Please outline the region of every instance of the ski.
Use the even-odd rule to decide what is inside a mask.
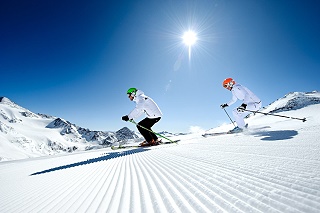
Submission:
[[[221,135],[229,135],[234,134],[243,133],[243,131],[237,132],[233,132],[228,131],[224,132],[220,132],[212,133],[206,133],[201,135],[204,137],[218,136]]]
[[[178,140],[169,141],[161,142],[160,145],[165,144],[167,144],[176,143],[180,141],[180,139],[176,139]]]
[[[120,149],[133,148],[138,148],[142,146],[136,145],[130,145],[128,146],[111,146],[111,149],[114,150]]]
[[[167,144],[171,144],[179,142],[181,140],[176,140],[172,141],[168,141],[159,143],[161,144],[151,146],[147,146],[133,145],[128,145],[112,146],[111,147],[112,150],[124,149],[131,148],[146,148],[150,147],[159,146]]]
[[[225,132],[219,132],[215,133],[208,133],[202,134],[203,137],[207,137],[216,136],[229,134],[233,134],[235,133]]]

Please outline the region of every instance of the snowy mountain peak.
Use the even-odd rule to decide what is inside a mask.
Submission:
[[[134,139],[138,138],[138,134],[137,136],[134,131],[132,131],[128,128],[127,127],[123,127],[123,128],[117,131],[116,133],[116,137],[121,140],[128,139]]]
[[[67,134],[71,134],[69,133],[77,134],[77,130],[76,126],[67,121],[64,121],[66,120],[60,118],[56,118],[55,120],[50,123],[45,127],[50,128],[60,128],[63,130],[60,132],[62,135]]]
[[[272,103],[265,108],[269,112],[278,112],[291,110],[295,110],[303,108],[307,106],[320,103],[320,92],[316,91],[312,91],[314,92],[294,92],[288,93],[288,94]]]
[[[20,107],[9,99],[10,98],[5,97],[0,97],[0,104],[4,104],[15,108]]]
[[[13,103],[7,98],[5,97],[0,97],[0,102],[4,103],[9,102]]]

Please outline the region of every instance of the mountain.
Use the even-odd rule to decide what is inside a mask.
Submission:
[[[265,108],[270,113],[287,111],[291,110],[295,110],[303,108],[307,106],[315,104],[319,104],[320,102],[319,92],[318,91],[315,91],[311,92],[295,92],[289,93],[283,97],[277,100],[266,107]]]
[[[92,131],[88,129],[80,127],[67,121],[62,118],[58,118],[53,116],[42,114],[37,114],[18,105],[6,97],[0,97],[0,161],[28,158],[32,157],[57,154],[58,153],[67,153],[71,152],[102,148],[108,146],[117,141],[135,139],[139,138],[139,135],[125,127],[115,132],[109,131]]]

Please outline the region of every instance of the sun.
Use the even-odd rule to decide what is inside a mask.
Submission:
[[[194,31],[188,30],[190,31],[185,32],[182,38],[184,43],[188,46],[188,50],[189,60],[191,59],[191,46],[195,44],[197,40],[198,40],[197,35]]]
[[[193,31],[189,31],[185,32],[182,38],[184,43],[188,46],[191,46],[196,43],[197,39],[197,34]]]

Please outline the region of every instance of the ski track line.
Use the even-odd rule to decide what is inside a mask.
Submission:
[[[265,179],[262,177],[266,176],[268,175],[268,171],[258,171],[259,173],[260,176],[259,176],[257,176],[256,180]],[[252,179],[254,178],[250,178],[256,173],[257,173],[256,169],[252,170],[252,174],[248,174],[246,178],[247,179]],[[230,168],[226,171],[230,170],[230,171],[234,170],[235,172],[240,169],[238,168]],[[295,181],[294,179],[290,180],[291,179],[287,180],[290,182],[291,181]],[[302,196],[301,194],[301,198],[303,198],[303,196],[305,196],[304,192]],[[314,196],[311,198],[315,199],[318,198]],[[289,189],[291,193],[292,191],[292,190],[288,188],[288,191]],[[227,174],[230,175],[234,175],[231,173]],[[285,188],[281,189],[285,191]],[[235,177],[237,177],[236,175],[238,174],[235,174]],[[243,175],[246,175],[243,173],[242,171]],[[263,176],[261,177],[259,177],[261,176]]]
[[[173,187],[176,187],[178,192],[183,192],[182,197],[184,193],[185,194],[189,194],[192,196],[189,198],[185,198],[189,200],[188,202],[193,202],[195,206],[194,208],[196,208],[196,212],[201,212],[208,211],[209,208],[211,212],[212,211],[216,212],[220,212],[224,209],[219,205],[217,205],[217,203],[213,201],[212,197],[208,196],[205,192],[206,191],[205,187],[201,188],[196,188],[195,186],[201,177],[198,177],[197,180],[194,178],[190,179],[190,175],[186,177],[184,173],[180,173],[181,165],[177,164],[176,167],[174,164],[166,165],[165,161],[162,161],[161,164],[166,166],[167,167],[161,166],[162,172],[167,173],[169,173],[167,177],[171,177],[167,180],[172,182]],[[214,198],[219,199],[217,195],[215,195],[216,197]],[[202,205],[197,204],[197,203],[201,203]],[[205,206],[206,208],[202,207]],[[172,160],[172,158],[169,159]]]
[[[247,166],[245,169],[243,166],[242,170],[245,170],[249,172],[256,173],[256,170],[259,169],[259,173],[261,173],[269,176],[274,178],[275,179],[287,180],[287,182],[293,181],[295,184],[301,183],[299,184],[307,188],[308,186],[315,194],[319,194],[313,190],[318,187],[319,189],[319,185],[311,184],[313,185],[308,184],[308,179],[306,178],[300,178],[300,180],[297,180],[294,173],[288,173],[288,175],[287,176],[286,173],[287,172],[279,170],[276,174],[274,170],[270,171],[263,169],[266,167],[262,167],[260,168],[255,166],[254,169],[249,169],[251,168]],[[246,164],[240,163],[238,165],[244,165]],[[233,169],[237,169],[236,166],[235,168],[231,168],[231,170]],[[227,166],[231,166],[229,165],[227,164]],[[239,167],[241,166],[237,166]],[[285,175],[283,175],[284,173]],[[304,175],[306,175],[305,173]]]
[[[32,185],[21,186],[24,190],[25,194],[29,194],[29,196],[25,197],[24,198],[24,193],[23,193],[16,195],[13,196],[17,197],[21,197],[17,199],[12,199],[12,203],[6,203],[11,205],[9,206],[15,206],[9,211],[16,212],[23,212],[26,210],[31,211],[27,209],[33,208],[33,204],[34,205],[32,201],[35,199],[38,199],[43,200],[42,195],[42,191],[49,188],[46,187],[52,185],[52,183],[47,183],[45,179],[41,180],[40,178],[40,181],[35,183],[32,183]],[[21,205],[20,201],[24,203],[24,205]],[[43,187],[39,187],[39,185],[41,186]]]
[[[140,199],[143,200],[147,198],[146,202],[142,202],[141,210],[144,210],[141,212],[155,212],[163,207],[167,209],[170,212],[178,212],[176,211],[171,211],[171,209],[179,210],[178,206],[174,203],[167,202],[173,199],[168,199],[163,201],[163,193],[167,194],[165,187],[159,188],[160,182],[157,181],[157,177],[152,173],[153,169],[150,168],[150,162],[152,166],[152,164],[156,161],[153,159],[150,160],[143,157],[148,154],[142,153],[133,155],[136,157],[126,157],[124,161],[118,166],[123,167],[127,167],[130,163],[125,162],[132,160],[132,164],[136,165],[133,167],[125,168],[124,171],[130,171],[130,175],[120,175],[125,177],[129,176],[130,178],[125,182],[130,182],[131,178],[136,176],[136,179],[140,181],[139,186],[139,190],[144,192],[136,192],[137,195],[141,194],[146,195],[141,197]],[[129,198],[122,197],[122,195],[130,194],[135,194],[135,192],[129,192],[133,188],[137,189],[138,187],[127,186],[128,184],[121,184],[121,180],[119,183],[119,188],[114,189],[117,191],[122,191],[121,196],[116,199],[121,199],[122,203],[122,209],[117,209],[121,207],[114,206],[116,207],[105,205],[102,204],[106,203],[102,201],[98,209],[104,209],[108,207],[107,213],[108,212],[116,211],[127,212],[123,209],[128,205],[123,205],[123,202],[127,202]],[[191,212],[192,207],[188,206],[185,210],[180,212]],[[134,210],[133,207],[128,207],[129,209]],[[116,196],[112,195],[113,200]],[[131,185],[136,185],[136,183],[132,183]],[[138,196],[134,196],[133,196],[130,198],[134,198]],[[162,191],[159,195],[158,191]],[[191,198],[189,202],[193,200]],[[131,203],[135,203],[133,200]]]
[[[150,173],[150,164],[158,163],[156,158],[151,161],[146,157],[147,153],[143,153],[145,154],[137,156],[135,164],[135,168],[137,168],[136,175],[139,182],[139,191],[143,192],[146,196],[142,197],[142,200],[147,197],[147,202],[144,202],[142,206],[142,212],[158,212],[161,205],[166,211],[164,212],[180,212],[179,206],[174,202],[174,197],[170,195],[166,189],[160,190],[158,184],[158,177],[155,177],[153,173]],[[131,210],[135,210],[132,207]],[[140,194],[139,192],[135,193]],[[169,196],[169,198],[166,197]]]
[[[139,190],[144,190],[149,197],[149,202],[144,204],[144,205],[148,204],[148,209],[145,209],[149,212],[156,212],[161,206],[163,210],[164,209],[172,208],[169,204],[169,207],[167,206],[162,198],[161,191],[157,190],[156,180],[154,176],[147,167],[148,167],[150,163],[154,163],[152,162],[147,162],[149,161],[146,157],[147,153],[143,153],[143,155],[139,155],[138,157],[138,161],[136,165],[135,164],[136,168],[139,168],[137,176],[139,180],[142,176],[143,178],[143,182],[140,182],[141,185]]]
[[[279,168],[272,170],[264,169],[264,167],[259,168],[259,167],[254,166],[251,170],[250,167],[243,168],[243,170],[247,171],[248,173],[253,172],[251,173],[256,173],[255,169],[256,170],[259,169],[259,173],[263,173],[259,175],[265,176],[269,176],[274,179],[280,181],[289,182],[293,183],[299,187],[299,186],[304,188],[304,190],[309,190],[309,193],[316,195],[319,195],[319,185],[315,184],[310,184],[308,180],[309,177],[312,176],[316,175],[316,173],[305,173],[300,177],[293,173],[287,172],[286,171]],[[280,160],[279,162],[275,162],[272,164],[281,164]],[[269,158],[269,163],[272,162]],[[239,165],[245,165],[241,163],[240,163]],[[311,170],[312,166],[308,169]]]
[[[126,172],[125,171],[123,167],[124,161],[126,160],[127,156],[125,157],[120,157],[115,159],[117,165],[115,166],[113,170],[110,170],[111,173],[107,174],[109,181],[105,183],[101,189],[101,197],[96,204],[97,205],[90,205],[90,210],[91,208],[95,211],[100,212],[110,212],[110,209],[116,208],[118,208],[113,205],[118,205],[116,201],[120,199],[123,185],[124,184],[124,180],[126,178],[122,173]],[[127,154],[127,151],[122,152]],[[123,177],[124,179],[120,179]],[[122,204],[125,205],[127,204]]]
[[[138,197],[139,198],[132,197],[132,201],[130,203],[131,205],[127,207],[132,211],[134,212],[136,207],[138,209],[136,210],[141,210],[141,212],[152,212],[154,211],[152,207],[153,200],[151,197],[151,193],[148,187],[148,178],[144,173],[143,167],[144,163],[144,158],[142,154],[133,157],[133,161],[132,163],[134,166],[134,170],[131,170],[131,171],[135,178],[134,179],[135,182],[132,182],[133,185],[137,185],[137,186],[133,188],[137,191],[133,191],[130,193],[134,196],[138,196]],[[134,203],[135,201],[139,202],[140,200],[140,207],[139,205]],[[139,194],[143,195],[139,197],[139,195]]]
[[[99,162],[99,167],[101,171],[97,170],[97,173],[93,173],[92,175],[95,176],[99,176],[94,183],[90,184],[87,188],[83,193],[86,196],[83,196],[84,201],[79,203],[80,205],[78,209],[74,212],[84,211],[83,212],[89,211],[87,210],[93,207],[94,208],[96,207],[93,204],[95,200],[99,200],[99,196],[100,198],[104,192],[102,189],[104,189],[106,185],[107,187],[110,180],[106,177],[112,176],[117,174],[118,168],[122,168],[122,164],[121,162],[125,159],[124,157],[131,153],[129,152],[131,151],[127,151],[115,159],[113,159],[114,162],[109,161],[105,162]],[[90,195],[93,193],[95,196]],[[68,212],[72,211],[70,209]],[[94,197],[95,198],[90,198],[90,197]],[[84,197],[88,197],[87,199]]]
[[[107,169],[106,172],[102,178],[101,176],[101,188],[95,190],[96,192],[95,196],[93,196],[92,201],[90,204],[88,201],[88,206],[83,206],[84,212],[95,212],[101,203],[101,199],[102,200],[106,198],[106,202],[107,204],[110,202],[108,198],[109,197],[105,198],[109,195],[105,192],[108,192],[114,188],[111,187],[114,187],[113,181],[117,179],[118,169],[119,166],[121,162],[120,159],[117,158],[113,160],[109,162],[111,163],[105,165],[106,169]]]
[[[256,192],[255,191],[264,193],[272,190],[272,188],[266,189],[269,186],[261,184],[259,186],[256,181],[248,181],[248,179],[246,179],[242,182],[237,180],[242,177],[238,175],[240,174],[233,174],[228,172],[230,171],[225,172],[222,170],[220,170],[216,179],[229,185],[233,185],[234,188],[247,194],[249,194],[249,196],[254,196],[258,194],[252,194],[252,192]],[[272,196],[272,193],[271,195],[267,195],[276,202],[282,198],[280,197],[282,196]],[[293,200],[289,201],[284,197],[283,199],[285,200],[282,202],[288,204],[286,205],[290,205],[290,202],[293,202]]]
[[[157,184],[154,184],[154,186],[151,182],[150,185],[151,189],[153,187],[157,187]],[[146,172],[146,175],[151,174],[152,174],[150,171],[150,170]],[[191,202],[194,198],[191,199],[189,197],[189,199]],[[153,179],[155,178],[151,179],[151,180],[155,180]],[[151,196],[153,196],[152,193]],[[196,206],[196,201],[195,204]],[[147,182],[147,184],[148,184],[148,183]],[[151,184],[152,184],[152,185],[151,186]],[[157,188],[157,190],[158,190],[158,189]],[[203,209],[203,208],[202,207],[202,209]]]
[[[143,168],[148,164],[147,159],[146,159],[144,154],[136,157],[133,165],[137,170],[132,172],[135,172],[134,176],[136,177],[136,181],[139,181],[139,187],[135,188],[139,191],[132,192],[132,195],[139,195],[141,191],[146,191],[142,194],[147,194],[149,198],[147,203],[142,203],[141,208],[142,212],[153,212],[158,210],[156,209],[150,205],[150,204],[158,206],[162,203],[159,204],[159,200],[160,198],[160,202],[164,202],[162,204],[168,211],[171,211],[167,209],[175,209],[177,213],[178,212],[176,207],[171,205],[171,204],[166,203],[166,200],[159,196],[162,196],[160,195],[152,195],[152,188],[149,188],[149,186],[152,185],[147,183],[154,180],[149,176],[146,173],[146,169]],[[135,208],[135,202],[133,199],[131,203],[130,209],[131,213]],[[140,200],[142,200],[146,197],[142,197],[142,199]],[[146,205],[148,205],[148,209],[147,210]],[[135,182],[132,183],[135,185]]]
[[[30,204],[31,206],[30,201],[32,204],[32,196],[29,196],[25,199],[18,194],[12,194],[10,191],[10,195],[16,199],[11,199],[11,202],[5,202],[5,205],[1,207],[5,209],[7,208],[4,206],[10,206],[14,208],[6,210],[5,211],[20,212],[24,211],[18,209],[22,207],[21,206],[19,202],[21,202],[25,204],[23,205],[26,209]],[[19,187],[21,187],[20,190],[26,193],[30,194],[34,193],[36,195],[42,191],[43,190],[37,187],[31,187],[31,189],[28,188],[31,186],[25,185],[27,186],[21,185],[18,186]],[[12,190],[13,192],[17,190],[13,189],[16,188],[17,186],[12,186],[13,187]],[[40,181],[39,184],[42,184],[42,181]]]
[[[161,159],[160,163],[153,165],[159,167],[158,171],[159,170],[161,169],[161,171],[158,176],[159,176],[164,173],[168,173],[167,176],[171,175],[170,176],[165,184],[168,185],[168,182],[173,182],[171,184],[182,197],[186,195],[190,195],[190,198],[187,197],[183,199],[187,199],[189,203],[193,203],[195,211],[196,212],[212,212],[212,211],[216,212],[220,212],[224,209],[211,200],[211,198],[204,193],[200,191],[196,188],[194,186],[194,182],[190,183],[188,177],[184,177],[184,175],[177,176],[178,171],[174,171],[179,169],[180,165],[176,167],[172,169],[173,168],[167,169],[170,167],[163,168],[163,165],[165,165],[165,160],[167,155],[163,155],[163,153],[157,152],[159,153],[157,158]],[[175,161],[176,159],[171,157],[173,155],[169,155],[170,157],[166,159],[170,161]],[[187,206],[186,211],[188,211],[189,207],[188,208]],[[165,178],[162,179],[165,180]],[[179,202],[179,200],[176,201]]]
[[[76,188],[70,192],[70,195],[66,196],[66,198],[56,206],[55,207],[56,210],[58,207],[58,211],[62,211],[71,212],[73,211],[72,206],[81,206],[85,201],[87,197],[91,194],[94,189],[99,187],[101,179],[104,179],[105,170],[106,169],[101,167],[101,162],[99,162],[91,169],[89,171],[90,176],[83,181],[80,186]],[[79,177],[81,177],[81,174],[79,174]]]
[[[104,186],[108,185],[109,181],[110,181],[109,177],[113,177],[109,175],[115,173],[113,172],[119,164],[118,160],[117,163],[111,162],[106,163],[102,166],[98,166],[102,169],[103,167],[103,172],[101,172],[101,175],[97,174],[93,174],[91,175],[95,176],[99,175],[99,179],[97,178],[95,182],[90,185],[84,193],[83,195],[82,202],[80,202],[80,206],[79,207],[75,212],[88,212],[91,207],[96,205],[93,204],[102,197]],[[93,193],[96,196],[92,196]]]
[[[268,173],[272,173],[272,171],[268,171],[270,172],[266,172],[265,176],[266,174],[268,177]],[[294,182],[296,180],[293,179],[292,181]],[[246,165],[244,164],[238,164],[241,165]],[[256,173],[256,172],[257,171],[253,172]],[[236,169],[238,168],[233,168]],[[262,177],[257,177],[260,178]],[[232,170],[232,169],[231,168],[231,170]],[[251,173],[251,175],[252,175],[252,174]],[[249,177],[250,177],[250,176],[249,175]],[[291,190],[291,189],[290,188],[290,190]],[[305,194],[304,193],[304,195],[305,195]]]
[[[59,177],[59,173],[53,175],[58,176],[55,179],[58,181],[54,185],[56,187],[49,190],[51,193],[47,194],[42,198],[43,202],[41,202],[39,206],[35,206],[33,210],[35,211],[37,209],[43,212],[53,212],[62,208],[67,209],[69,204],[73,204],[71,200],[72,200],[78,190],[80,190],[82,186],[86,184],[87,181],[91,175],[91,169],[87,172],[83,174],[80,167],[83,167],[79,165],[79,167],[69,168],[68,176],[63,177]],[[53,184],[48,183],[48,185],[53,185]]]
[[[128,198],[125,196],[131,196],[129,195],[133,193],[131,192],[124,192],[128,186],[133,184],[131,179],[130,172],[128,174],[125,172],[131,171],[131,167],[129,170],[126,170],[126,161],[131,158],[129,157],[131,156],[125,156],[127,157],[121,159],[121,161],[114,172],[114,177],[110,184],[111,185],[105,193],[98,207],[97,211],[110,212],[117,212],[120,207],[125,208],[125,207],[130,205],[130,202],[128,202]],[[124,181],[129,181],[129,184],[125,187],[123,189],[123,185]],[[129,203],[121,203],[117,202],[121,199],[124,200]],[[117,178],[120,174],[124,179],[120,180],[122,179]],[[135,153],[134,156],[140,155],[142,153]],[[149,197],[147,194],[145,197],[147,200]],[[119,189],[117,190],[119,191],[115,192],[115,188]],[[122,187],[122,191],[120,194],[119,192]],[[142,207],[142,209],[148,207],[146,206],[147,207]],[[151,199],[149,202],[151,203]]]
[[[109,171],[113,169],[116,165],[117,164],[114,164],[106,163],[106,166],[97,165],[97,169],[95,172],[91,173],[92,178],[93,177],[91,182],[87,181],[89,182],[83,187],[83,192],[79,193],[82,195],[75,202],[79,204],[75,206],[80,206],[75,210],[71,209],[71,205],[67,212],[85,212],[86,210],[90,205],[95,200],[107,177]],[[91,195],[95,195],[96,196],[91,196]]]
[[[1,172],[2,172],[7,175],[7,174],[10,175],[10,173],[14,173],[14,167],[15,163],[10,163],[6,164],[3,164],[5,165],[0,164],[1,168]],[[13,195],[9,192],[11,192],[11,189],[8,190],[9,193],[6,193],[8,200],[10,200],[14,202],[14,199],[11,198],[15,195]],[[18,185],[11,186],[14,188],[18,188],[22,189],[26,187],[18,181]],[[30,167],[29,168],[31,167],[27,165],[29,164],[22,164],[21,172],[29,169],[26,167]],[[0,176],[0,179],[1,183],[6,184],[7,180]],[[20,180],[23,178],[19,177],[15,177],[15,178]],[[0,193],[0,195],[6,194],[4,193]],[[0,200],[2,203],[3,199]],[[7,202],[3,202],[4,203],[8,204],[7,203]]]
[[[225,211],[229,211],[233,212],[240,211],[235,209],[237,208],[242,209],[247,209],[248,205],[244,203],[235,201],[235,197],[231,194],[224,190],[222,190],[218,187],[210,182],[207,181],[211,179],[211,177],[210,176],[202,175],[204,174],[200,171],[204,169],[203,167],[193,166],[192,164],[192,160],[186,165],[180,164],[180,163],[175,166],[175,168],[179,168],[177,172],[182,172],[181,175],[182,176],[186,175],[185,179],[189,182],[191,177],[192,179],[193,184],[197,185],[198,190],[199,189],[203,189],[202,193],[207,195],[210,199],[216,203],[218,203],[220,207],[223,207]],[[182,158],[182,162],[186,161]]]
[[[145,171],[145,175],[149,173],[151,184],[151,190],[153,191],[154,195],[154,200],[160,203],[157,205],[164,205],[163,201],[169,202],[171,201],[177,201],[181,203],[186,203],[191,205],[183,206],[181,204],[177,204],[180,206],[178,206],[181,212],[198,212],[192,209],[197,208],[199,208],[195,202],[196,197],[188,191],[183,189],[185,193],[178,193],[178,191],[173,195],[171,197],[163,182],[159,177],[158,169],[155,167],[155,163],[157,159],[153,155],[156,153],[152,153],[152,157],[151,158],[149,153],[147,154],[149,154],[143,162],[147,162],[145,166],[144,165]],[[166,203],[169,205],[169,208],[175,204]],[[179,197],[181,199],[177,200],[175,198],[175,197]],[[200,209],[205,210],[204,206]],[[182,202],[182,200],[188,201],[186,202]],[[206,213],[210,210],[206,209]],[[186,197],[187,194],[190,197]],[[172,210],[167,209],[171,212]],[[169,198],[166,197],[169,196]],[[154,193],[157,192],[156,194]],[[168,198],[166,199],[163,198]]]
[[[125,189],[127,183],[126,182],[127,178],[125,174],[126,170],[126,166],[125,164],[126,160],[128,157],[124,158],[119,159],[119,164],[116,171],[118,174],[117,176],[121,177],[120,178],[116,178],[116,182],[114,183],[114,187],[113,191],[110,192],[110,197],[109,195],[110,202],[106,209],[107,212],[112,212],[114,208],[115,209],[119,209],[119,205],[121,205],[121,200],[126,200],[126,196],[129,196],[125,194],[123,194],[124,187]],[[126,205],[126,203],[122,203],[122,205]],[[120,202],[115,202],[118,201]]]
[[[84,187],[81,186],[86,186],[90,183],[87,181],[91,181],[91,174],[94,173],[96,165],[86,165],[85,166],[88,170],[88,172],[84,174],[83,175],[81,170],[86,168],[81,168],[85,165],[80,166],[72,168],[69,173],[69,177],[65,177],[68,179],[65,188],[65,192],[58,196],[57,201],[52,207],[52,208],[57,209],[64,207],[62,208],[68,209],[68,206],[73,203],[73,199],[78,197],[76,196],[77,192],[78,192],[84,188]],[[43,210],[49,210],[48,206],[47,208]],[[76,172],[72,173],[71,171],[73,170]],[[72,183],[75,182],[74,184]]]
[[[61,181],[58,177],[53,179],[58,181],[55,182],[58,184],[51,183],[53,182],[41,184],[44,187],[35,186],[34,188],[39,190],[32,192],[32,191],[33,190],[28,190],[28,193],[33,192],[30,194],[34,194],[34,196],[29,196],[26,200],[26,198],[22,199],[26,204],[27,205],[23,205],[23,209],[20,211],[23,212],[28,209],[30,209],[27,207],[32,205],[32,200],[35,199],[39,199],[43,201],[42,203],[49,203],[51,204],[46,206],[42,205],[33,205],[32,209],[33,208],[38,209],[42,208],[49,209],[56,206],[55,204],[64,199],[60,194],[64,194],[66,190],[67,189],[78,183],[81,183],[81,181],[77,181],[77,179],[67,177],[63,178],[67,181]],[[80,178],[85,181],[86,177],[90,175],[90,173],[86,173],[83,176],[81,170],[77,170],[79,174],[75,174],[74,176]],[[57,185],[57,188],[53,189],[54,188],[49,188],[51,193],[43,195],[39,193],[45,189],[49,189],[46,187],[52,185]],[[14,210],[14,212],[18,212],[18,208],[17,210]],[[39,182],[35,184],[39,185]],[[11,200],[15,200],[17,199],[13,199]]]

